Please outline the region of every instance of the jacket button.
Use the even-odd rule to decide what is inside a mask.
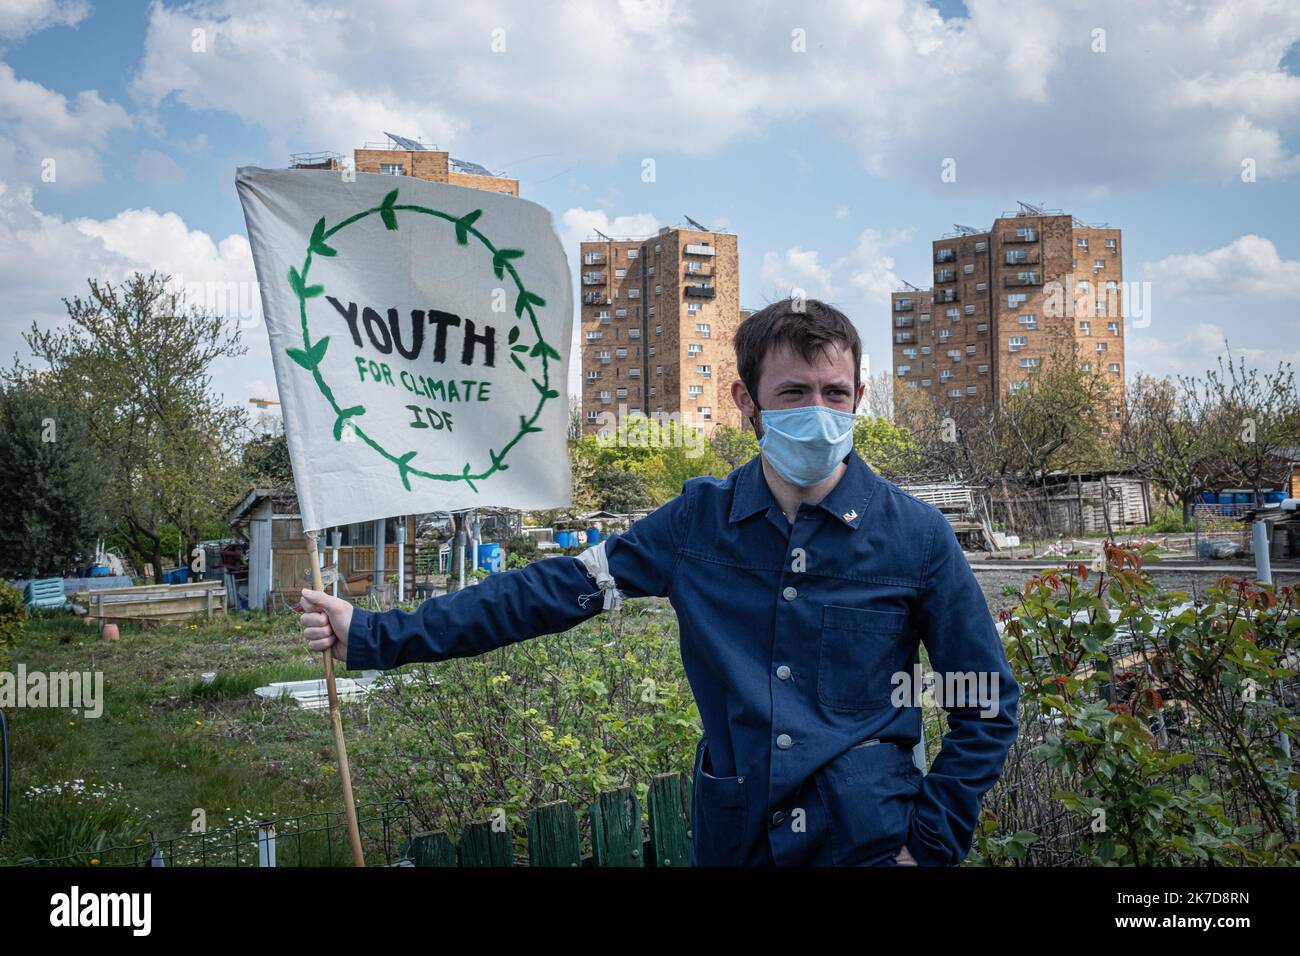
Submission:
[[[777,826],[781,824],[786,817],[786,814],[782,811],[777,810],[771,817],[771,822],[773,826]]]
[[[782,665],[777,668],[776,674],[780,680],[788,680],[791,674],[791,670],[787,665]]]
[[[782,593],[784,598],[787,600],[794,600],[797,595],[797,591],[793,586],[785,587]]]
[[[777,746],[781,749],[785,750],[790,748],[792,745],[792,738],[786,734],[781,734],[777,739]]]

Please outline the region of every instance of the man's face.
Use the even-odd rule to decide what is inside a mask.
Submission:
[[[815,355],[813,364],[806,363],[798,354],[783,346],[769,350],[763,365],[758,386],[757,407],[742,383],[738,380],[732,384],[733,397],[745,417],[754,421],[757,438],[762,439],[763,431],[760,410],[774,410],[820,404],[835,410],[853,413],[866,389],[863,383],[854,394],[855,370],[852,351],[835,342]]]

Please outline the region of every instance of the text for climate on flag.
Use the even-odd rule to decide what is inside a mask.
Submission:
[[[270,170],[243,166],[236,177],[258,279],[304,529],[318,529],[400,514],[499,506],[528,510],[567,506],[571,498],[567,445],[567,379],[572,325],[572,279],[548,210],[518,197],[402,177],[362,173],[349,180],[330,170]]]

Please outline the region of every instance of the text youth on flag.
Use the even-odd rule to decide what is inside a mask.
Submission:
[[[516,197],[408,178],[361,173],[351,182],[328,170],[268,170],[242,166],[236,176],[260,289],[304,529],[317,529],[394,515],[481,506],[539,509],[570,505],[567,378],[572,326],[572,288],[566,258],[547,209]]]

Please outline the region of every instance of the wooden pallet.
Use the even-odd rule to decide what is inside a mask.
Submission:
[[[164,622],[189,620],[197,616],[210,619],[216,614],[226,615],[226,591],[221,581],[200,581],[168,585],[149,585],[74,592],[69,598],[73,604],[85,609],[88,619],[97,621],[144,620]]]

